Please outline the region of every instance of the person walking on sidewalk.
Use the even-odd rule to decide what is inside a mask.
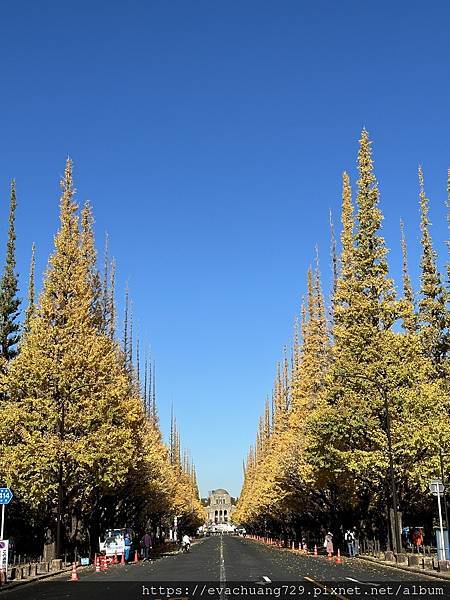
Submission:
[[[357,556],[360,554],[360,550],[359,535],[356,527],[353,528],[354,540],[355,556]]]
[[[349,529],[348,529],[345,534],[345,541],[347,542],[348,552],[350,557],[354,557],[356,555],[355,538],[355,534],[353,530]]]
[[[125,562],[128,562],[130,557],[131,548],[132,542],[131,538],[128,532],[125,534],[124,543],[124,556]]]
[[[333,541],[333,534],[330,532],[328,532],[325,537],[324,544],[324,548],[325,548],[328,555],[328,556],[332,556],[334,552]]]
[[[151,536],[149,532],[146,532],[142,539],[142,544],[143,560],[149,560],[150,556],[150,552],[152,548],[152,540]]]

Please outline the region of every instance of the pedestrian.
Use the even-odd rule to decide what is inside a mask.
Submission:
[[[355,535],[353,530],[349,529],[345,532],[345,541],[347,542],[348,552],[348,553],[350,557],[354,557],[356,554]]]
[[[423,529],[418,527],[414,529],[412,535],[412,540],[417,552],[419,553],[419,547],[423,545]]]
[[[355,556],[358,556],[360,553],[360,549],[359,536],[356,527],[353,528],[354,540]]]
[[[325,537],[324,544],[324,548],[325,548],[328,555],[330,557],[332,556],[334,552],[333,541],[333,534],[330,532],[328,532]]]
[[[124,554],[125,554],[124,558],[126,562],[128,562],[130,555],[131,548],[132,542],[129,533],[126,533],[124,539]]]
[[[150,557],[150,551],[152,548],[152,538],[149,532],[146,532],[142,539],[142,543],[141,541],[142,546],[143,558],[144,561],[149,559]]]

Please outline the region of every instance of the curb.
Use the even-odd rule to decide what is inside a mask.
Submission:
[[[381,561],[377,559],[371,557],[358,555],[357,558],[360,560],[372,563],[387,568],[395,569],[416,574],[420,574],[426,577],[443,580],[443,581],[450,580],[450,576],[439,572],[430,571],[422,569],[415,567],[401,566],[395,563],[385,561]]]
[[[35,576],[31,578],[16,580],[12,580],[0,586],[0,593],[9,591],[13,590],[18,587],[29,584],[38,582],[42,580],[48,579],[59,576],[72,570],[72,565],[58,571],[40,574]],[[94,567],[92,563],[91,565],[84,566],[78,565],[76,570],[79,572],[84,572]],[[169,552],[165,555],[169,556],[173,556],[178,554],[182,551],[178,549],[172,552]],[[128,563],[131,564],[138,564],[142,562],[141,560],[137,563]],[[198,543],[200,541],[196,539],[194,543]]]
[[[401,566],[394,563],[383,561],[367,556],[357,555],[357,559],[379,565],[388,569],[396,569],[402,571],[421,575],[424,577],[432,579],[438,579],[442,581],[450,581],[450,574],[445,574],[441,572],[430,571],[415,567]],[[292,551],[288,548],[273,547],[277,550]],[[263,544],[265,543],[260,540],[251,540]],[[313,556],[309,552],[306,556]],[[318,555],[318,557],[323,556],[324,555]]]
[[[18,587],[28,584],[35,583],[47,579],[61,575],[72,570],[72,566],[70,566],[55,572],[44,573],[30,578],[10,581],[0,587],[0,593],[3,592],[10,591]],[[87,566],[78,566],[76,570],[82,572],[93,566],[91,564]]]

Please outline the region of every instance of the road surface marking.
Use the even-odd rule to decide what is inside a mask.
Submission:
[[[379,587],[382,584],[371,582],[362,582],[356,579],[350,577],[346,577],[347,580],[363,585],[367,585]]]
[[[220,597],[222,600],[225,596],[225,592],[224,587],[225,589],[226,579],[225,566],[223,552],[223,537],[221,534],[220,541],[220,577],[219,575],[220,582],[220,586],[221,588]]]
[[[304,579],[312,583],[316,586],[320,587],[321,589],[325,591],[329,590],[329,588],[316,580],[307,576],[304,576]],[[349,598],[348,597],[336,594],[333,594],[333,598],[337,598],[339,600],[349,600]]]
[[[254,582],[258,585],[266,585],[272,582],[270,578],[266,576],[262,576],[260,580]]]

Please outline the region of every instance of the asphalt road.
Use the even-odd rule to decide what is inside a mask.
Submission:
[[[396,596],[401,598],[419,594],[404,595],[402,585],[418,583],[435,588],[443,584],[438,580],[379,566],[357,559],[344,559],[343,565],[328,561],[325,557],[304,556],[266,546],[255,541],[229,536],[205,538],[192,546],[190,553],[165,556],[149,562],[110,567],[107,573],[96,573],[91,569],[80,571],[78,582],[68,582],[68,575],[21,586],[15,590],[5,591],[1,594],[8,600],[113,600],[156,599],[169,597],[176,598],[191,598],[194,591],[199,595],[205,585],[207,590],[212,586],[216,587],[215,593],[204,593],[202,597],[208,600],[212,598],[233,599],[266,594],[274,598],[274,593],[262,592],[282,581],[286,597],[339,597],[343,598]],[[329,589],[344,586],[363,590],[359,596],[355,593],[325,594],[324,585]],[[260,592],[252,594],[240,591],[236,584],[243,582]],[[395,593],[379,593],[391,584]],[[235,589],[231,595],[225,591],[227,587]],[[438,596],[447,597],[446,593]],[[159,589],[160,583],[164,589]]]

